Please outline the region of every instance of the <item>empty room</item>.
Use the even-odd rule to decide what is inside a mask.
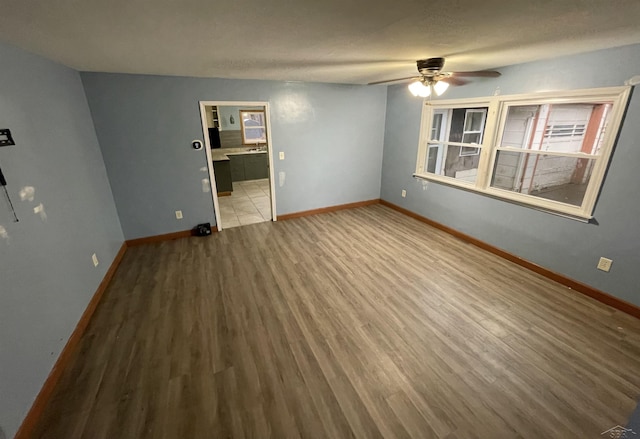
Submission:
[[[443,439],[570,438],[631,438],[640,435],[640,144],[640,26],[640,4],[636,0],[551,2],[338,2],[87,2],[30,0],[4,2],[0,26],[0,439],[423,438]]]

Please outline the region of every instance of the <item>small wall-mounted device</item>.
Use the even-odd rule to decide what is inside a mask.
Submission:
[[[194,149],[198,150],[202,149],[203,145],[202,141],[196,139],[192,141],[192,145]]]
[[[0,147],[6,146],[10,146],[15,145],[15,143],[12,137],[11,133],[9,129],[0,129]]]
[[[3,189],[14,218],[15,223],[19,221],[14,207],[7,188],[7,182],[5,177],[2,172],[2,170],[0,167],[0,185]],[[0,129],[0,147],[16,145],[13,139],[9,129]]]

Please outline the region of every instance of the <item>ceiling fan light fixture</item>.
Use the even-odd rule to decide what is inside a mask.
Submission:
[[[415,81],[408,86],[409,90],[414,96],[427,97],[431,94],[431,87],[425,84],[421,81]]]
[[[449,83],[441,81],[437,81],[433,86],[435,92],[437,96],[441,96],[448,88],[449,87]]]
[[[464,85],[468,82],[464,78],[478,77],[487,78],[496,78],[501,76],[500,72],[487,70],[478,71],[450,72],[443,70],[445,58],[439,58],[420,59],[416,63],[418,72],[418,76],[414,76],[371,82],[368,85],[386,84],[401,81],[413,80],[414,82],[408,87],[414,96],[428,97],[434,93],[440,96],[447,90],[450,85],[459,86]]]

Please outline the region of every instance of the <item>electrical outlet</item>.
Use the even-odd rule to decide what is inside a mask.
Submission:
[[[279,160],[283,160],[285,159],[285,155],[284,151],[280,151],[279,154]]]
[[[609,272],[613,261],[612,260],[607,258],[601,257],[599,260],[597,267],[600,270],[607,272]]]
[[[405,198],[407,193],[406,190],[402,190],[401,195],[404,199]]]
[[[97,267],[99,263],[98,259],[96,254],[94,253],[92,256],[92,260],[95,268],[96,267]]]
[[[183,219],[183,214],[181,210],[176,210],[175,213],[176,219]]]

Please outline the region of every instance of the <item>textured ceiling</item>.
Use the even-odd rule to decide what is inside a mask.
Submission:
[[[640,42],[640,0],[505,0],[391,1],[369,0],[270,0],[181,0],[1,0],[0,39],[82,71],[92,71],[216,77],[363,83],[414,74],[416,59],[437,56],[447,57],[446,70],[473,70],[500,66]],[[607,66],[593,66],[605,70]]]

